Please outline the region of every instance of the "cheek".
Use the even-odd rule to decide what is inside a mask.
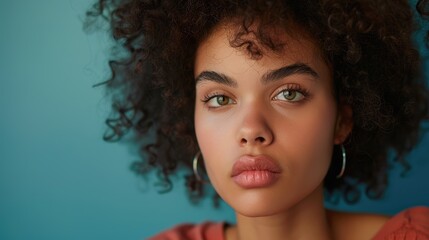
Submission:
[[[302,181],[309,183],[308,178],[310,175],[316,181],[321,181],[324,177],[330,164],[334,140],[335,125],[336,119],[336,112],[335,103],[328,101],[324,104],[320,104],[310,109],[310,108],[295,117],[297,119],[290,119],[290,124],[288,127],[289,134],[283,139],[284,143],[283,145],[288,145],[289,153],[291,154],[288,169],[290,169],[291,173],[292,174]]]
[[[231,132],[232,132],[228,126],[233,121],[218,121],[223,119],[211,118],[206,114],[196,111],[195,116],[195,127],[196,135],[199,147],[204,159],[205,167],[211,182],[216,189],[220,181],[228,176],[228,169],[232,168],[232,163],[229,158],[233,155],[231,145]]]

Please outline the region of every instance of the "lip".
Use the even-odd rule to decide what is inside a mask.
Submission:
[[[236,184],[243,188],[249,189],[250,188],[260,188],[267,187],[275,183],[279,178],[281,173],[281,169],[279,165],[269,157],[263,155],[253,156],[248,155],[244,155],[237,160],[234,164],[232,170],[231,176]]]

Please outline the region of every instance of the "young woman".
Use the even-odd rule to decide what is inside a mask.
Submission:
[[[194,225],[179,225],[150,239],[348,239],[429,239],[429,209],[424,207],[411,208],[391,218],[376,215],[343,213],[324,209],[323,199],[339,193],[349,202],[359,201],[358,184],[365,184],[368,197],[380,198],[387,185],[388,155],[393,152],[398,163],[408,166],[404,155],[416,144],[420,134],[420,124],[428,115],[428,93],[420,66],[420,58],[411,38],[414,31],[426,24],[419,16],[428,15],[428,1],[417,2],[418,15],[405,0],[379,1],[350,0],[256,1],[100,1],[88,16],[100,14],[110,19],[113,35],[125,48],[128,55],[110,64],[114,75],[105,85],[114,92],[114,106],[119,115],[106,121],[112,131],[104,137],[108,140],[120,138],[130,129],[135,130],[137,143],[141,145],[143,160],[134,164],[134,169],[142,175],[157,169],[161,181],[170,187],[169,175],[182,168],[192,169],[193,174],[186,177],[192,199],[203,197],[204,169],[217,194],[236,211],[236,225],[221,223],[206,223]]]

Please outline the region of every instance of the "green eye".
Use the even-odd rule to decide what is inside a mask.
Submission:
[[[224,95],[222,95],[218,94],[220,95],[216,95],[209,97],[207,97],[206,100],[203,100],[208,107],[211,108],[217,108],[229,105],[234,103],[234,102],[231,98]]]
[[[220,95],[222,96],[216,96],[215,99],[216,99],[216,103],[221,106],[226,105],[230,102],[230,98]]]
[[[286,90],[286,91],[281,92],[283,93],[283,97],[288,100],[292,101],[294,98],[295,100],[295,98],[297,94],[297,92],[295,91]]]
[[[290,90],[286,89],[277,94],[274,98],[276,100],[292,102],[297,102],[303,100],[305,97],[305,95],[299,91],[295,90]]]

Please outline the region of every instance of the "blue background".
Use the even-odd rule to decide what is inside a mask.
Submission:
[[[233,221],[233,212],[224,204],[217,210],[212,208],[210,198],[195,206],[188,202],[181,178],[177,177],[174,192],[159,195],[156,188],[131,172],[128,165],[137,157],[126,144],[112,144],[103,142],[101,138],[105,128],[103,121],[109,112],[110,105],[101,88],[91,88],[92,85],[109,77],[107,61],[110,44],[102,33],[88,35],[83,32],[82,25],[85,10],[90,6],[87,0],[45,0],[0,0],[0,240],[35,239],[142,239],[176,223],[187,221],[196,222],[209,219]],[[365,211],[392,214],[412,205],[429,205],[429,162],[427,158],[429,140],[428,133],[419,146],[409,157],[414,167],[407,178],[399,178],[400,166],[392,170],[391,186],[382,201],[370,201],[364,198],[358,205],[348,206],[342,203],[335,208],[353,211]]]

